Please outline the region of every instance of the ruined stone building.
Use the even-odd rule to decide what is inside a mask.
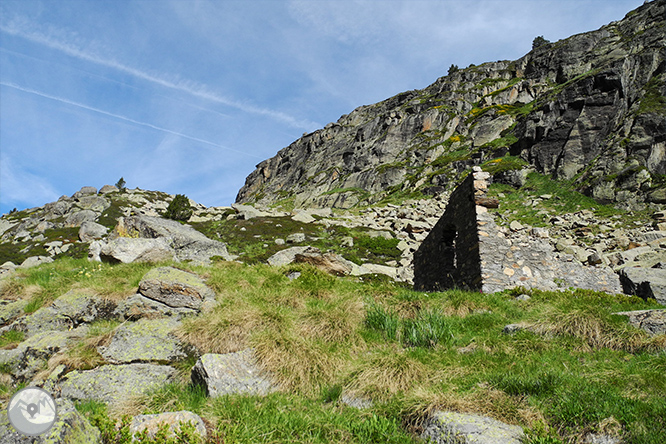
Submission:
[[[557,253],[547,240],[536,234],[510,237],[500,230],[488,208],[497,208],[499,201],[487,197],[488,179],[490,175],[476,166],[473,172],[453,192],[443,215],[420,246],[414,256],[414,288],[423,291],[437,291],[454,288],[491,293],[519,286],[549,290],[572,287],[617,293],[622,292],[618,277],[611,269],[584,266],[569,256]]]

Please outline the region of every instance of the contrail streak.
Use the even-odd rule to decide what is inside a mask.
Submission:
[[[284,122],[291,126],[303,129],[310,129],[319,125],[313,122],[300,121],[285,113],[269,109],[258,107],[221,96],[208,90],[205,86],[176,78],[176,80],[170,80],[164,76],[155,75],[138,69],[114,60],[101,57],[88,51],[83,50],[76,46],[62,41],[49,35],[38,32],[26,32],[17,27],[16,21],[12,26],[0,25],[0,31],[17,36],[62,52],[76,58],[117,70],[161,86],[187,93],[193,96],[235,108],[245,112],[262,115]]]
[[[15,89],[27,93],[33,94],[45,98],[63,103],[124,121],[137,125],[153,129],[162,132],[170,134],[186,139],[220,148],[263,160],[264,159],[244,151],[237,150],[203,139],[191,136],[161,127],[145,122],[143,122],[124,116],[106,111],[77,102],[72,101],[61,97],[55,96],[24,87],[11,83],[0,82],[0,85]]]

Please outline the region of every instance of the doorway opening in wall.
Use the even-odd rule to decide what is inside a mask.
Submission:
[[[457,239],[457,230],[455,226],[449,223],[444,229],[442,233],[441,242],[442,261],[444,268],[445,275],[453,275],[453,273],[457,268],[458,264],[456,243]]]

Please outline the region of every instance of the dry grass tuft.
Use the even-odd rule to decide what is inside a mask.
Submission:
[[[305,336],[314,339],[320,339],[329,343],[346,341],[352,339],[360,339],[356,333],[362,322],[364,314],[363,304],[360,300],[354,299],[349,299],[332,304],[321,305],[307,309],[299,328],[300,332]]]
[[[367,362],[354,374],[351,382],[346,385],[345,391],[378,400],[385,400],[396,394],[410,390],[414,385],[424,380],[428,372],[427,367],[419,361],[409,356],[404,350],[394,347],[383,350]]]
[[[407,422],[417,427],[421,426],[423,421],[431,414],[437,411],[453,411],[461,413],[473,414],[490,417],[502,422],[530,427],[534,424],[545,421],[544,415],[534,407],[529,405],[525,398],[509,395],[500,390],[494,389],[481,383],[476,390],[464,394],[453,391],[444,392],[431,390],[420,387],[415,390],[406,400],[404,407]]]
[[[632,353],[643,351],[656,351],[663,350],[666,346],[666,335],[651,337],[646,333],[627,324],[615,325],[601,318],[590,310],[575,309],[567,312],[554,310],[547,314],[545,320],[531,324],[528,329],[538,334],[558,336],[572,336],[582,340],[584,345],[578,351],[589,351],[604,348]]]
[[[0,281],[0,299],[13,301],[21,299],[26,297],[25,295],[27,291],[26,284],[21,280],[14,278],[8,278]],[[33,285],[29,287],[36,287],[36,289],[41,289],[38,285]],[[31,294],[34,294],[35,290],[33,290]]]
[[[308,338],[294,335],[289,332],[265,330],[252,338],[251,344],[255,351],[255,355],[262,366],[278,384],[282,389],[298,391],[306,395],[318,394],[322,385],[330,385],[335,378],[345,371],[345,361],[329,350],[318,341]]]

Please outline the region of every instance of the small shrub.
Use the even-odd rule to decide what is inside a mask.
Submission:
[[[533,40],[532,45],[532,49],[535,49],[541,46],[543,46],[549,44],[550,42],[542,36],[538,36]]]
[[[173,220],[186,222],[192,215],[193,211],[190,205],[189,200],[186,196],[181,194],[177,194],[171,202],[163,215],[165,217]]]

